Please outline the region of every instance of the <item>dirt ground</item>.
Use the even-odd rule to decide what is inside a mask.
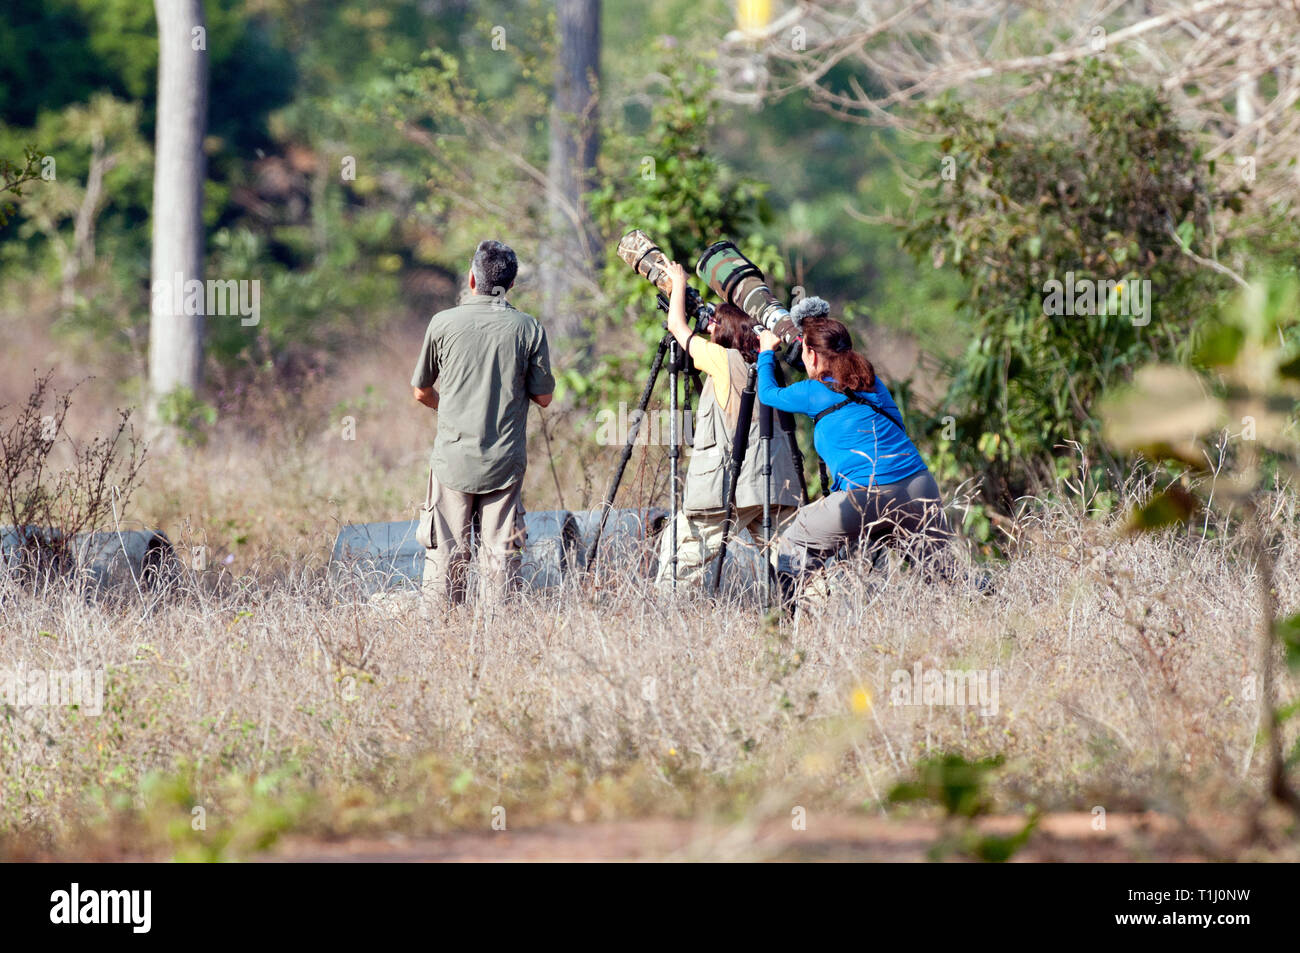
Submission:
[[[729,827],[676,820],[651,820],[552,825],[533,829],[457,833],[432,838],[378,837],[325,842],[288,838],[260,860],[275,862],[518,862],[541,861],[925,861],[941,830],[934,821],[808,815],[804,831],[782,821]],[[1094,829],[1094,816],[1082,812],[1046,816],[1014,860],[1022,862],[1110,862],[1133,861],[1196,862],[1240,857],[1247,826],[1242,820],[1223,817],[1207,818],[1194,828],[1157,813],[1106,815],[1104,830]],[[981,833],[1009,835],[1022,826],[1023,818],[997,817],[980,821]]]

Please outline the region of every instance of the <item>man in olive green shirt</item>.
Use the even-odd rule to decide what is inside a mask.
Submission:
[[[432,316],[411,382],[417,402],[438,411],[437,435],[431,460],[434,513],[434,548],[427,550],[423,587],[430,602],[464,602],[471,527],[477,518],[480,550],[485,564],[482,575],[484,598],[499,599],[517,586],[521,550],[524,543],[524,511],[520,492],[526,468],[526,424],[529,400],[544,408],[550,404],[554,387],[545,332],[534,318],[510,305],[504,297],[516,278],[518,263],[514,251],[498,241],[484,241],[478,245],[469,274],[469,295],[457,306]]]

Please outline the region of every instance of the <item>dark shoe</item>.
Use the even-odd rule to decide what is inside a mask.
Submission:
[[[793,572],[777,571],[777,579],[780,593],[780,604],[783,614],[789,617],[793,617],[797,607],[798,587],[799,589],[798,578]]]

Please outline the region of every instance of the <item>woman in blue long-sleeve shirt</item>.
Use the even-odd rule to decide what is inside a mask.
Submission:
[[[774,408],[808,415],[814,419],[814,446],[832,477],[830,492],[821,499],[801,508],[790,527],[782,534],[778,556],[778,575],[786,601],[792,603],[802,576],[821,567],[842,546],[875,545],[886,541],[905,546],[915,560],[946,575],[950,573],[947,545],[952,535],[945,517],[937,484],[904,427],[896,404],[867,359],[853,350],[849,332],[841,322],[825,317],[807,317],[803,323],[803,360],[810,379],[784,387],[777,386],[774,370],[776,335],[766,330],[760,337],[761,351],[757,366],[759,401]]]

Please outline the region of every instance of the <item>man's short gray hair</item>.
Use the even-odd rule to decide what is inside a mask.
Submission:
[[[472,270],[475,280],[477,294],[503,295],[514,283],[518,269],[518,260],[515,252],[508,246],[496,240],[485,240],[479,243],[472,261]]]

